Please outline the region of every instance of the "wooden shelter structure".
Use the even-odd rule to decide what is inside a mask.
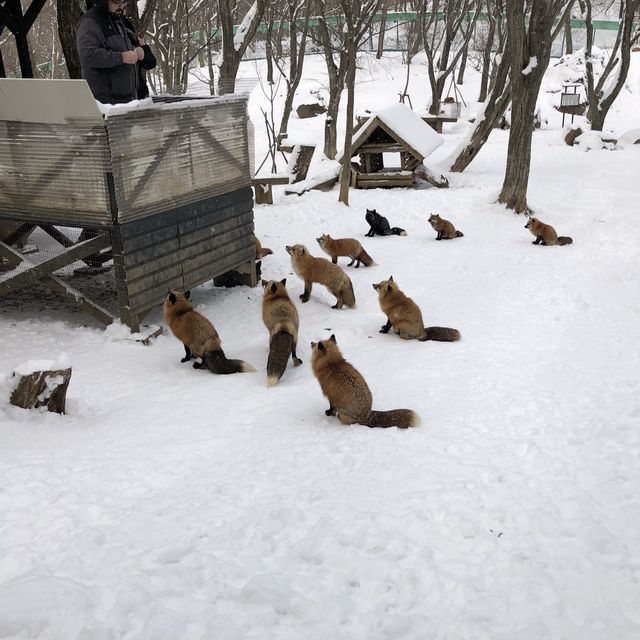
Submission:
[[[359,163],[352,163],[351,186],[359,188],[410,186],[413,182],[413,172],[424,160],[429,155],[443,143],[442,136],[407,106],[401,103],[396,103],[372,115],[367,119],[361,121],[360,126],[353,135],[351,157],[359,157]],[[399,154],[400,158],[399,164],[393,167],[385,167],[385,154]]]
[[[0,79],[0,220],[14,222],[15,231],[0,244],[0,257],[6,264],[0,275],[0,298],[37,281],[109,325],[117,316],[135,332],[150,309],[162,302],[169,288],[184,290],[198,285],[234,269],[245,272],[247,284],[256,285],[253,213],[249,154],[247,97],[238,95],[201,99],[173,99],[155,104],[149,101],[100,109],[84,80]],[[113,266],[118,314],[110,312],[89,296],[73,289],[57,271],[79,261],[94,267]],[[56,254],[41,261],[22,253],[15,242],[38,227],[60,243]]]

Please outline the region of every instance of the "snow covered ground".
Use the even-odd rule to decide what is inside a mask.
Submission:
[[[284,245],[303,242],[316,255],[323,255],[314,239],[322,233],[359,239],[378,264],[370,268],[345,268],[354,282],[357,309],[332,311],[333,297],[316,285],[308,304],[300,305],[299,369],[288,368],[278,386],[266,388],[267,333],[261,321],[261,288],[215,289],[211,282],[191,292],[195,306],[215,323],[228,356],[246,359],[260,372],[219,377],[179,363],[183,347],[167,332],[149,348],[127,340],[123,327],[100,328],[85,316],[54,308],[34,315],[0,306],[1,375],[29,360],[66,358],[74,365],[66,416],[28,412],[8,406],[5,380],[0,401],[0,638],[59,640],[427,639],[631,639],[640,637],[640,354],[638,347],[640,276],[638,210],[640,144],[615,151],[571,148],[563,143],[557,93],[541,95],[541,110],[548,120],[535,135],[528,202],[540,217],[575,242],[566,247],[534,247],[524,219],[493,203],[502,183],[508,132],[496,131],[473,164],[461,175],[450,175],[451,189],[352,191],[349,209],[337,203],[337,190],[285,197],[277,186],[274,205],[255,207],[257,236],[275,253],[263,260],[263,277],[284,278],[295,301],[304,288],[293,272]],[[309,343],[331,335],[371,385],[375,409],[412,408],[422,416],[423,426],[409,430],[345,427],[323,414],[327,404],[311,371]],[[427,324],[455,327],[463,334],[459,344],[406,342],[377,332],[384,320],[371,284],[391,275],[421,307]],[[357,111],[394,103],[404,84],[404,69],[396,55],[363,60],[358,79]],[[639,126],[640,53],[635,53],[628,85],[607,121],[614,137]],[[408,237],[366,238],[365,208],[374,208],[408,231]],[[426,219],[432,211],[452,220],[465,237],[438,243]],[[445,125],[445,142],[429,161],[433,165],[453,152],[468,124]],[[265,148],[259,86],[251,96],[258,164]],[[409,90],[415,107],[425,107],[428,90],[421,62],[417,62]],[[311,59],[296,105],[322,83],[322,61]],[[293,118],[290,135],[321,138],[322,120]],[[464,116],[477,111],[478,74],[467,70]],[[149,319],[161,323],[160,308]],[[256,74],[252,62],[242,73]]]

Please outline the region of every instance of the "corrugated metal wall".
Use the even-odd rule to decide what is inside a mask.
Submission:
[[[152,108],[131,110],[120,115],[109,115],[106,121],[111,155],[119,222],[125,223],[145,216],[206,199],[250,185],[250,164],[249,155],[246,98],[238,98],[188,107],[170,104]]]
[[[53,124],[26,122],[0,121],[0,217],[28,221],[81,226],[112,225],[106,179],[109,164],[107,134],[104,126],[80,122],[65,124]]]

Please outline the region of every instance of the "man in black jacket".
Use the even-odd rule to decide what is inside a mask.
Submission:
[[[110,104],[119,104],[147,97],[149,93],[144,76],[144,70],[153,69],[156,65],[156,60],[149,46],[145,44],[142,38],[137,36],[132,24],[124,15],[125,0],[96,0],[93,7],[84,14],[79,23],[76,35],[76,41],[82,69],[82,76],[87,82],[95,98],[100,102]]]

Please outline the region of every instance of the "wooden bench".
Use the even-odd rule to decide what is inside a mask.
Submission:
[[[383,172],[373,173],[356,173],[355,179],[357,188],[363,189],[372,188],[410,187],[413,183],[413,173],[409,171],[401,171],[395,172],[391,171]]]
[[[425,123],[429,124],[437,133],[442,133],[443,123],[446,122],[457,122],[458,118],[449,116],[439,115],[430,115],[428,116],[423,116],[422,119]]]
[[[267,176],[260,178],[252,178],[251,183],[254,188],[255,194],[255,204],[273,204],[272,185],[280,185],[289,184],[290,180],[289,176]]]

